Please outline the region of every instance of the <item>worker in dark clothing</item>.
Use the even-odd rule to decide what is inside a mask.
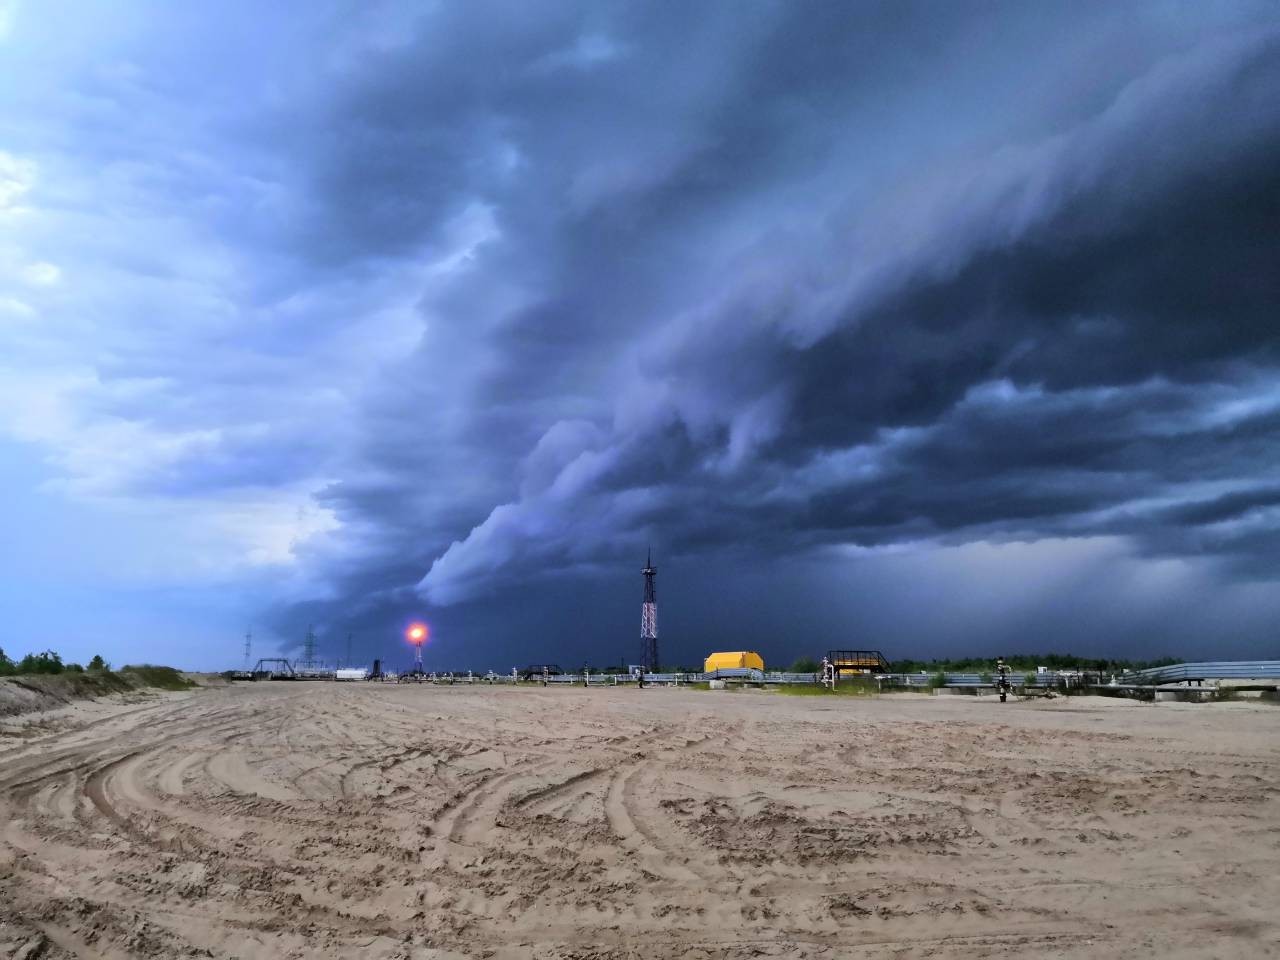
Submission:
[[[1009,666],[1004,662],[1003,658],[998,658],[996,663],[997,677],[996,687],[1002,703],[1007,701],[1007,696],[1012,688],[1009,678],[1010,670]]]

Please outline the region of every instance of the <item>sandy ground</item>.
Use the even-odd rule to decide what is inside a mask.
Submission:
[[[1280,957],[1280,706],[1147,704],[1089,698],[1020,704],[912,695],[866,699],[664,690],[511,689],[260,683],[155,698],[144,704],[92,704],[0,725],[0,957],[354,957],[619,958],[1094,956]]]

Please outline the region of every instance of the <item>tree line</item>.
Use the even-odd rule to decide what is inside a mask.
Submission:
[[[1106,672],[1120,672],[1166,666],[1183,662],[1180,658],[1166,657],[1148,660],[1110,659],[1091,658],[1059,653],[1035,654],[1010,654],[1003,658],[1011,670],[1018,672],[1034,672],[1037,667],[1043,666],[1051,670],[1076,670]],[[996,657],[968,657],[960,658],[923,660],[903,659],[890,662],[888,673],[978,673],[989,672],[994,668]],[[790,672],[805,673],[818,672],[821,668],[820,661],[810,657],[802,657],[792,662]]]
[[[28,653],[19,660],[12,660],[0,647],[0,676],[33,675],[51,675],[65,673],[110,672],[110,665],[99,655],[95,655],[86,667],[78,663],[64,663],[59,653],[49,650],[38,653]]]
[[[1092,658],[1060,653],[1032,654],[1016,653],[1002,656],[1005,662],[1015,672],[1033,671],[1040,665],[1052,670],[1078,670],[1111,673],[1165,666],[1183,662],[1180,658],[1164,657],[1151,660]],[[899,673],[975,673],[990,672],[994,667],[996,656],[925,660],[893,660],[890,672]]]

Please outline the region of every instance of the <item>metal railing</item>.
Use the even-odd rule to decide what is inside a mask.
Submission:
[[[1127,686],[1224,679],[1280,680],[1280,660],[1262,661],[1228,661],[1187,663],[1117,674],[1113,677],[1118,685]],[[645,685],[676,685],[702,683],[715,679],[762,684],[816,684],[821,682],[821,674],[757,670],[753,668],[729,668],[706,673],[692,672],[648,673],[643,677]],[[581,685],[585,682],[591,686],[636,684],[637,675],[624,673],[561,673],[518,680],[510,674],[489,673],[485,674],[453,674],[451,680],[443,673],[421,678],[426,682],[453,683],[463,682],[501,684],[528,684]],[[1063,686],[1111,686],[1112,674],[1093,671],[1032,673],[1013,671],[1008,678],[1013,687],[1057,688]],[[861,679],[876,681],[880,688],[925,688],[937,685],[939,675],[935,673],[880,673],[863,675]],[[941,686],[969,688],[995,686],[995,673],[964,673],[942,672]],[[849,683],[849,678],[844,676],[839,683]]]
[[[1280,660],[1261,660],[1257,661],[1215,661],[1177,664],[1124,673],[1120,679],[1126,683],[1140,683],[1153,684],[1226,679],[1280,679]]]

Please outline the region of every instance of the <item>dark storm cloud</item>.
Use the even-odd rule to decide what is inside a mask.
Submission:
[[[1126,417],[1162,381],[1227,382],[1274,364],[1273,306],[1277,303],[1274,160],[1279,144],[1272,94],[1280,87],[1275,35],[1255,34],[1208,41],[1131,81],[1101,112],[1035,144],[998,153],[926,197],[907,196],[908,238],[882,203],[821,216],[799,236],[733,247],[734,266],[708,295],[698,289],[676,317],[652,316],[648,341],[638,329],[637,371],[620,388],[607,438],[597,428],[565,451],[558,480],[514,498],[443,555],[423,582],[427,598],[446,603],[481,586],[524,556],[558,563],[567,554],[637,543],[659,523],[666,542],[715,546],[714,529],[734,540],[756,515],[779,519],[756,504],[762,475],[791,488],[792,526],[802,544],[824,537],[876,543],[875,529],[942,533],[1001,524],[1028,535],[1179,481],[1181,433],[1195,434],[1205,393],[1169,391],[1171,434],[1108,430],[1106,420]],[[519,309],[498,338],[516,398],[538,401],[542,390],[564,399],[547,365],[580,363],[609,341],[609,317],[596,320],[602,335],[577,345],[556,335],[562,327],[584,331],[582,303]],[[864,478],[833,476],[805,502],[804,467],[832,451],[862,446],[879,463]],[[1014,385],[1009,394],[966,418],[961,403],[973,390],[998,382]],[[719,187],[723,208],[765,189],[727,173]],[[927,431],[904,451],[876,451],[878,434],[912,428]],[[627,242],[658,262],[672,241],[659,232]],[[966,465],[947,464],[948,447],[968,445]],[[1273,384],[1261,381],[1259,403],[1269,402]],[[1210,118],[1218,118],[1211,141],[1201,136]],[[877,232],[855,222],[868,214]]]
[[[331,110],[337,137],[316,166],[319,258],[438,248],[441,231],[478,209],[488,226],[461,269],[422,300],[428,332],[404,375],[418,384],[371,400],[389,434],[366,444],[359,462],[385,473],[396,492],[341,479],[325,496],[338,515],[369,538],[354,571],[340,555],[326,563],[342,597],[412,605],[405,574],[416,568],[420,595],[437,607],[624,564],[652,540],[679,557],[796,556],[829,546],[1126,535],[1157,555],[1225,554],[1240,562],[1271,548],[1274,420],[1280,401],[1276,327],[1280,267],[1280,40],[1244,7],[1220,23],[1180,24],[1095,8],[1055,23],[1015,5],[983,19],[956,8],[762,6],[683,17],[601,7],[503,24],[454,7],[387,57],[363,64]],[[1088,74],[1076,61],[1092,49],[1129,54]],[[1015,67],[1035,49],[1047,73]],[[1222,528],[1247,515],[1248,529]]]
[[[633,591],[612,581],[652,543],[691,593],[738,596],[725,581],[765,556],[782,592],[755,609],[682,610],[710,639],[749,638],[805,599],[816,607],[845,589],[805,565],[917,551],[861,613],[900,609],[912,576],[950,576],[948,556],[999,565],[1035,543],[1048,564],[1209,562],[1222,585],[1268,576],[1280,525],[1274,451],[1280,435],[1280,23],[1270,5],[761,4],[582,4],[313,7],[306,17],[236,9],[215,32],[181,10],[129,15],[113,58],[88,58],[66,85],[98,95],[59,99],[81,148],[108,172],[79,189],[111,198],[110,229],[73,223],[63,247],[87,262],[113,261],[113,311],[85,343],[76,413],[103,422],[113,469],[94,489],[206,501],[286,488],[332,522],[291,545],[301,582],[272,615],[282,634],[313,617],[331,631],[386,627],[420,611],[504,650],[533,625],[559,636],[634,629]],[[97,307],[86,293],[67,340]],[[136,450],[112,431],[123,423],[143,436]]]

